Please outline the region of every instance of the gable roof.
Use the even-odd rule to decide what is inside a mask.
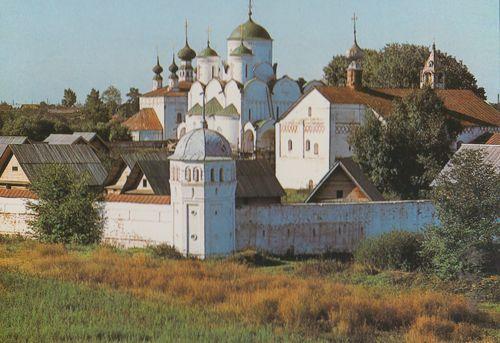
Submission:
[[[105,169],[93,149],[86,145],[60,145],[38,144],[24,144],[20,145],[10,145],[2,156],[2,170],[12,154],[16,157],[22,169],[31,183],[38,177],[43,168],[47,165],[52,165],[56,164],[65,165],[72,169],[79,174],[87,172],[90,178],[89,185],[94,186],[99,186],[103,184],[107,174]]]
[[[237,181],[236,198],[257,198],[280,197],[286,194],[284,191],[269,163],[266,160],[260,159],[254,160],[236,160],[236,177]]]
[[[353,161],[352,158],[340,158],[334,165],[325,175],[311,192],[305,201],[307,203],[313,202],[314,197],[330,178],[336,169],[341,168],[347,175],[371,201],[383,201],[384,199],[382,195],[378,190],[363,172],[358,164]]]
[[[144,130],[151,131],[163,131],[163,128],[159,120],[155,110],[151,108],[144,108],[122,123],[122,125],[126,127],[131,131],[140,131]]]
[[[70,134],[50,134],[44,141],[44,142],[52,145],[56,144],[63,145],[69,145],[82,143],[86,143],[85,139],[82,137],[78,135]]]
[[[180,90],[176,91],[171,90],[169,86],[168,86],[151,91],[142,95],[142,97],[180,97],[187,96],[192,84],[192,82],[182,81],[178,83],[179,89]]]
[[[169,160],[158,161],[144,160],[139,160],[132,169],[122,190],[124,192],[136,189],[138,186],[143,176],[145,176],[155,195],[170,195],[170,185],[169,181],[170,177],[170,164]]]
[[[485,144],[490,145],[500,145],[500,133],[494,133],[486,142]]]
[[[0,136],[0,156],[2,155],[7,148],[9,144],[23,144],[30,143],[30,142],[26,136]]]
[[[365,88],[357,90],[347,87],[321,86],[313,88],[307,92],[301,97],[283,114],[282,118],[286,117],[297,104],[306,96],[314,90],[318,90],[330,103],[339,104],[361,104],[371,108],[381,115],[385,117],[390,115],[393,108],[393,100],[399,99],[405,97],[417,89],[389,88]],[[452,116],[461,121],[463,125],[468,126],[475,124],[490,126],[500,126],[500,112],[483,100],[474,94],[471,90],[452,89],[434,90],[438,96],[443,102],[444,106]]]
[[[221,105],[216,98],[212,98],[206,105],[206,116],[214,115],[221,116],[232,116],[239,117],[239,113],[235,106],[231,104],[224,108]],[[186,113],[189,115],[202,115],[203,107],[197,103]]]

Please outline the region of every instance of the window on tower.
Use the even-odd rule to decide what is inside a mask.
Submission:
[[[179,111],[177,114],[176,121],[178,123],[182,123],[182,115]]]
[[[220,168],[219,174],[219,178],[220,182],[223,182],[224,180],[224,169],[222,168]]]
[[[318,143],[315,143],[314,146],[314,154],[317,155],[319,154],[319,147]]]
[[[306,151],[310,151],[310,141],[308,140],[306,140],[305,149]]]
[[[245,64],[245,78],[248,78],[248,66],[249,65]]]
[[[191,170],[188,166],[185,171],[185,177],[186,181],[190,182],[191,180]]]
[[[288,151],[292,151],[293,145],[292,140],[288,140]]]
[[[200,181],[199,180],[199,170],[198,168],[194,168],[193,171],[193,180],[196,182]]]
[[[308,116],[311,117],[312,115],[312,107],[308,107]]]
[[[215,182],[215,170],[212,168],[210,172],[210,176],[211,182]]]

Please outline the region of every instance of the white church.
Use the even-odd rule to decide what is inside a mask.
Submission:
[[[189,45],[186,26],[186,35],[185,46],[176,54],[181,61],[178,68],[174,60],[169,68],[170,74],[168,84],[164,86],[162,74],[163,70],[158,60],[154,69],[153,90],[140,97],[140,112],[124,123],[131,130],[134,140],[178,139],[190,131],[201,127],[202,112],[206,113],[206,120],[209,128],[222,134],[228,140],[233,152],[254,155],[258,150],[264,155],[273,156],[275,136],[274,126],[279,117],[301,96],[301,89],[296,81],[285,75],[278,78],[277,71],[277,63],[273,62],[273,39],[266,29],[254,21],[250,2],[248,20],[234,29],[227,39],[227,55],[223,59],[210,45],[210,38],[208,38],[206,47],[197,54]]]

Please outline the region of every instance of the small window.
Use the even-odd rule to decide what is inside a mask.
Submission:
[[[279,106],[277,106],[276,109],[276,116],[279,117]]]
[[[248,66],[249,65],[245,64],[245,78],[248,78]]]
[[[317,155],[319,154],[319,147],[318,143],[315,143],[314,146],[314,154]]]
[[[308,107],[308,116],[311,117],[312,115],[312,107]]]
[[[178,123],[182,123],[182,115],[180,112],[178,113],[177,114],[176,122]]]
[[[345,196],[343,196],[343,191],[341,190],[337,190],[336,193],[336,197],[337,199],[341,199]]]
[[[143,179],[142,181],[142,185],[145,189],[146,188],[148,184],[146,179]]]
[[[12,166],[12,170],[13,172],[17,172],[18,170],[18,166]]]
[[[288,151],[292,151],[293,147],[293,145],[292,140],[288,140]]]
[[[199,180],[199,170],[198,168],[194,168],[193,171],[193,180],[196,182],[200,181]]]
[[[248,117],[249,119],[247,120],[252,121],[252,113],[250,107],[248,110]]]
[[[219,179],[222,183],[224,180],[224,170],[222,167],[219,172]]]
[[[306,151],[310,151],[310,141],[308,140],[306,140],[305,149]]]
[[[185,177],[186,181],[189,181],[187,182],[191,181],[191,170],[188,166],[188,168],[186,168],[185,173]]]
[[[215,182],[215,170],[212,168],[210,171],[210,178],[211,182]]]
[[[216,67],[212,66],[211,71],[211,78],[213,78],[215,73],[215,68]]]

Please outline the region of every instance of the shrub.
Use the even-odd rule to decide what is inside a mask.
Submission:
[[[369,238],[362,241],[357,248],[354,255],[356,261],[371,267],[382,269],[398,269],[408,271],[412,271],[420,267],[423,261],[420,255],[422,239],[420,234],[403,231],[392,231],[373,238]]]
[[[249,266],[269,266],[279,264],[278,262],[270,258],[269,256],[262,252],[251,249],[247,249],[236,253],[229,257],[228,261]]]
[[[181,259],[185,257],[174,247],[170,245],[166,244],[158,244],[160,245],[155,245],[150,247],[150,249],[154,257],[160,258],[175,259]]]
[[[88,187],[88,174],[78,174],[72,169],[64,165],[51,165],[43,168],[37,178],[32,182],[31,189],[38,195],[38,201],[28,203],[28,208],[34,212],[34,219],[29,222],[30,227],[36,237],[45,242],[56,243],[92,244],[101,241],[104,221],[102,213],[102,206],[98,204],[99,193]]]
[[[339,273],[345,271],[349,267],[349,263],[344,262],[336,260],[310,260],[302,263],[297,267],[296,272],[297,275],[305,277],[321,277],[330,275],[335,273]]]

